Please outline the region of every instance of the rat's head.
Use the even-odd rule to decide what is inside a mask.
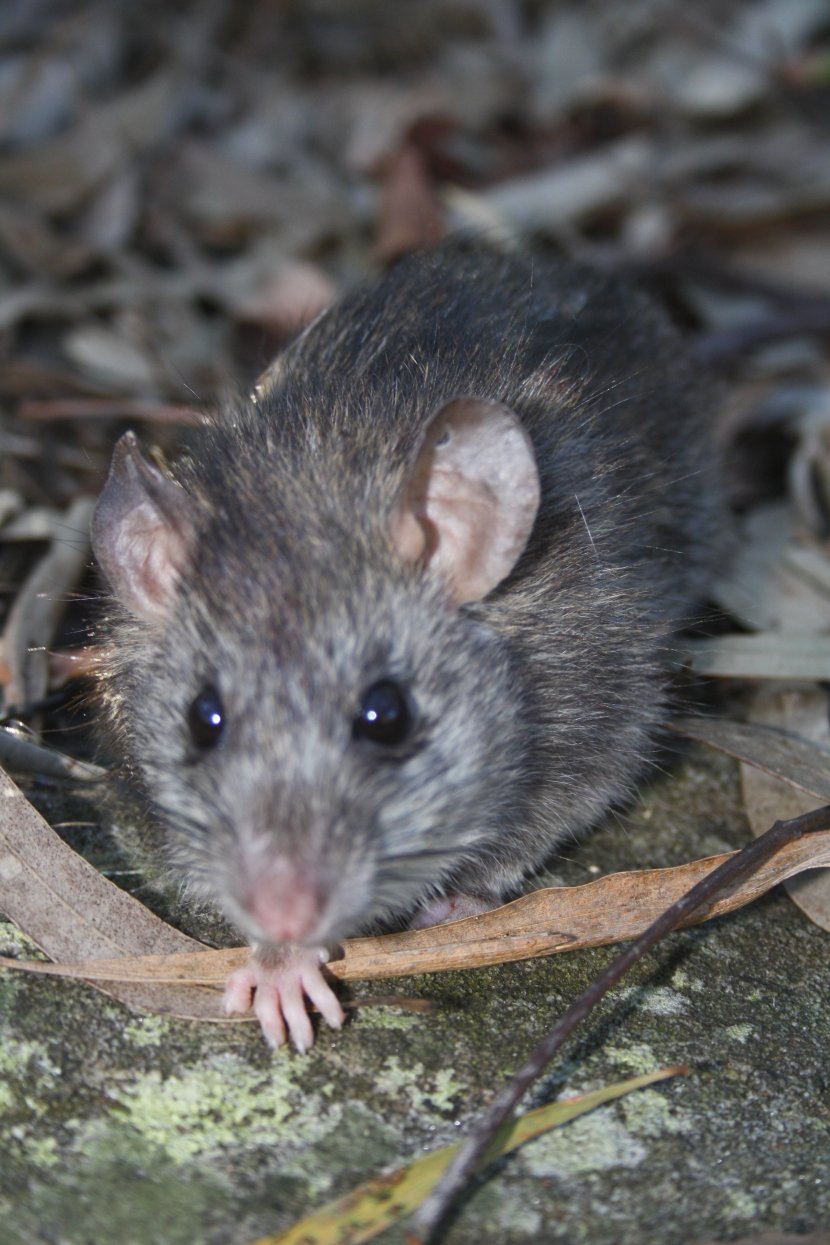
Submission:
[[[351,501],[352,523],[343,512],[343,496],[309,503],[306,483],[275,461],[264,463],[254,498],[247,467],[236,520],[191,470],[187,489],[143,458],[131,433],[119,442],[93,524],[94,551],[125,613],[114,633],[115,684],[121,733],[168,828],[175,862],[252,940],[321,942],[418,905],[514,816],[522,787],[521,708],[506,642],[476,618],[475,606],[512,570],[526,543],[538,508],[539,486],[532,446],[516,415],[498,403],[458,397],[436,412],[385,499]]]

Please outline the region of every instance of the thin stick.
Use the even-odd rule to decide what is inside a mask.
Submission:
[[[68,420],[90,418],[112,419],[117,418],[145,420],[152,423],[194,426],[199,426],[208,422],[209,418],[205,411],[182,405],[158,403],[126,398],[87,398],[31,399],[24,401],[18,409],[17,414],[24,419],[35,421]]]
[[[413,1218],[415,1231],[406,1237],[410,1245],[427,1245],[450,1206],[473,1174],[495,1133],[508,1117],[529,1087],[542,1073],[553,1056],[580,1023],[624,974],[657,943],[697,910],[704,907],[725,887],[743,881],[785,845],[809,833],[830,828],[830,809],[829,805],[786,821],[778,821],[766,832],[720,865],[660,915],[645,932],[609,965],[538,1044],[520,1070],[497,1095],[457,1153],[441,1179]]]

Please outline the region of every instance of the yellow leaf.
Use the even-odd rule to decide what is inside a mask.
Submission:
[[[457,1143],[428,1155],[409,1166],[387,1175],[370,1179],[351,1192],[332,1202],[298,1222],[282,1234],[260,1238],[252,1245],[357,1245],[371,1239],[390,1225],[414,1212],[436,1184],[461,1143]],[[485,1164],[513,1150],[531,1139],[632,1091],[684,1072],[683,1068],[673,1067],[630,1079],[585,1095],[549,1104],[507,1122],[498,1132],[485,1156]]]

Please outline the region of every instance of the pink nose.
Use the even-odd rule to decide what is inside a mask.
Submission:
[[[284,876],[276,878],[265,875],[252,883],[245,896],[243,903],[245,909],[267,937],[277,943],[301,941],[310,935],[319,923],[322,905],[319,892],[307,882],[295,877],[290,879]]]

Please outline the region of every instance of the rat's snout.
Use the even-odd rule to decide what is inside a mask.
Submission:
[[[268,940],[276,943],[305,941],[313,938],[320,927],[326,902],[320,887],[286,862],[280,862],[279,866],[263,871],[242,888],[241,906],[248,918]]]
[[[375,862],[353,842],[350,853],[335,850],[337,844],[315,842],[311,827],[302,837],[281,834],[282,842],[277,845],[274,832],[240,835],[232,855],[216,861],[214,891],[230,920],[254,943],[318,945],[351,933],[365,921],[374,898]]]

